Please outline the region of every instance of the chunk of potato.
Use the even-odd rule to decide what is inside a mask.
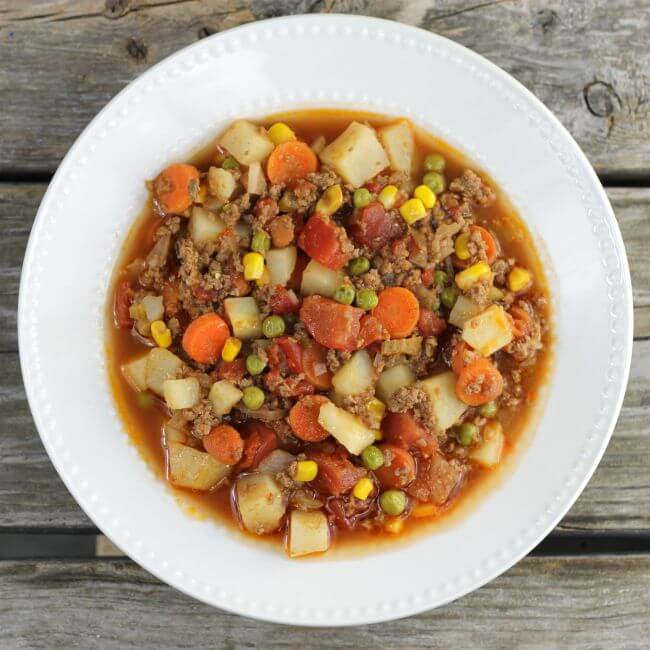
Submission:
[[[336,392],[342,396],[356,395],[362,393],[371,387],[374,381],[374,369],[368,352],[364,350],[359,350],[353,354],[351,358],[332,376],[332,383]]]
[[[358,122],[352,122],[341,135],[323,149],[319,154],[322,163],[331,167],[348,183],[354,187],[359,187],[390,165],[389,160],[377,137],[374,129]]]
[[[187,421],[180,412],[175,412],[171,418],[164,423],[162,440],[165,447],[169,447],[173,443],[179,443],[183,444],[187,443],[188,435],[186,432]]]
[[[286,500],[279,485],[270,474],[258,472],[239,477],[235,487],[235,495],[237,506],[243,526],[249,531],[261,535],[275,532],[280,526],[286,510]]]
[[[218,415],[224,415],[230,412],[233,407],[240,401],[244,393],[231,382],[226,380],[221,380],[214,383],[210,389],[209,396],[214,412]]]
[[[236,181],[233,175],[228,171],[224,169],[211,166],[208,172],[208,185],[210,193],[222,203],[229,201],[236,188]]]
[[[148,388],[158,395],[162,397],[164,393],[163,385],[166,380],[175,378],[183,367],[184,363],[181,359],[169,351],[163,348],[154,348],[147,354],[147,362],[145,371],[146,383]]]
[[[265,176],[260,163],[256,162],[251,164],[244,178],[246,189],[249,194],[256,195],[261,195],[266,191],[267,183]]]
[[[194,206],[188,226],[188,231],[193,242],[199,246],[216,241],[217,239],[225,229],[226,225],[220,217],[202,207]]]
[[[471,451],[469,455],[470,459],[485,467],[494,467],[500,462],[505,442],[505,438],[501,424],[495,420],[486,424],[483,430],[483,442],[477,447]]]
[[[412,336],[412,337],[400,339],[392,339],[387,341],[383,341],[381,347],[381,353],[386,356],[398,354],[416,356],[421,353],[422,345],[422,336]]]
[[[460,418],[469,406],[460,401],[456,395],[456,376],[453,372],[449,371],[428,378],[419,382],[418,385],[424,389],[428,395],[431,402],[437,423],[441,429],[445,430],[457,423]]]
[[[124,376],[133,388],[138,391],[144,391],[148,388],[146,378],[147,355],[143,355],[135,359],[124,364],[121,369]]]
[[[176,486],[201,491],[207,491],[214,488],[230,473],[231,467],[216,460],[213,456],[177,442],[170,442],[167,454],[168,476],[170,483]]]
[[[488,356],[509,344],[513,340],[512,325],[505,311],[500,305],[492,305],[488,309],[466,321],[463,326],[462,339],[483,356]]]
[[[323,552],[329,548],[330,540],[330,532],[327,517],[322,511],[308,511],[294,510],[290,513],[289,522],[288,549],[290,557],[298,557],[314,553]]]
[[[195,376],[181,379],[169,379],[163,382],[163,393],[165,401],[168,407],[173,410],[178,410],[191,408],[197,404],[200,398],[200,387],[198,379]]]
[[[150,323],[163,318],[164,314],[164,308],[162,296],[147,295],[140,301],[145,311],[145,317]]]
[[[233,335],[239,338],[244,339],[260,338],[262,335],[262,325],[259,311],[257,303],[253,297],[247,297],[229,298],[224,301],[224,307],[233,331]]]
[[[342,269],[336,271],[326,267],[312,258],[304,269],[301,284],[301,293],[303,296],[312,295],[319,295],[331,298],[344,281],[345,277]]]
[[[297,257],[297,250],[295,246],[285,246],[287,247],[267,251],[266,256],[266,261],[271,285],[286,285],[292,275],[296,265]]]
[[[219,144],[227,150],[240,164],[247,165],[257,162],[263,161],[272,151],[274,147],[273,143],[268,136],[264,128],[253,124],[245,120],[240,120],[233,123],[224,133],[219,140]]]
[[[381,373],[376,386],[376,394],[382,402],[387,403],[391,396],[400,388],[411,385],[415,381],[415,377],[408,364],[397,364]]]
[[[481,307],[476,303],[464,295],[459,295],[449,316],[449,322],[453,325],[459,328],[462,328],[465,322],[476,315],[481,312]]]
[[[391,167],[395,170],[410,173],[413,165],[414,145],[414,138],[412,126],[407,120],[401,120],[393,124],[388,125],[379,129],[379,137],[384,148],[389,157]]]
[[[359,418],[347,411],[338,407],[331,402],[327,402],[320,407],[318,419],[319,424],[349,451],[352,455],[359,455],[368,446],[374,442],[375,436],[373,430],[366,426]]]

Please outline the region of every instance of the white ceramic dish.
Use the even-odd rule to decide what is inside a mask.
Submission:
[[[22,370],[31,409],[45,447],[67,487],[94,522],[127,554],[162,580],[207,603],[248,616],[302,625],[346,625],[395,619],[446,603],[486,583],[521,558],[554,527],[583,489],[605,449],[621,405],[629,369],[632,340],[632,300],[628,264],[614,215],[594,172],[574,141],[546,108],[512,78],[476,54],[431,33],[381,20],[344,16],[305,16],[254,23],[201,41],[173,55],[138,78],[106,106],[71,147],[43,199],[29,240],[20,287],[19,334]],[[355,108],[407,116],[460,149],[490,173],[510,197],[540,244],[548,263],[555,318],[555,361],[546,404],[532,442],[503,484],[457,525],[387,550],[358,557],[292,561],[270,546],[243,543],[239,535],[212,522],[186,517],[162,481],[157,480],[131,444],[116,414],[105,372],[103,317],[108,283],[121,242],[146,197],[142,180],[205,144],[232,118],[310,106]],[[398,570],[385,580],[387,564]]]

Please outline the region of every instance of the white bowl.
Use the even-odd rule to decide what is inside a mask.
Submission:
[[[497,67],[453,42],[418,29],[376,19],[335,15],[294,17],[255,23],[202,40],[163,61],[134,81],[102,110],[68,152],[43,199],[28,244],[20,287],[19,334],[22,369],[30,406],[46,450],[71,493],[101,530],[143,567],[171,585],[207,603],[248,616],[302,625],[346,625],[390,620],[441,605],[486,583],[525,555],[555,526],[583,489],[606,447],[621,405],[629,369],[632,340],[632,300],[628,264],[614,214],[588,161],[560,123],[535,97]],[[156,478],[134,448],[116,414],[106,375],[103,316],[108,282],[121,242],[146,197],[143,181],[164,166],[207,144],[231,119],[301,107],[349,107],[405,116],[456,146],[492,175],[520,211],[547,259],[555,319],[555,360],[546,402],[531,442],[504,481],[467,516],[440,531],[378,552],[347,557],[336,555],[312,561],[291,561],[271,545],[245,543],[235,530],[186,516],[162,481]]]

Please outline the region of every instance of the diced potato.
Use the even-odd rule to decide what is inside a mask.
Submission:
[[[502,455],[505,439],[502,427],[499,422],[493,421],[485,425],[483,432],[483,441],[481,445],[472,450],[469,455],[469,458],[485,467],[493,467],[499,463]]]
[[[389,157],[391,167],[395,170],[410,173],[413,165],[414,143],[413,131],[409,122],[405,120],[400,121],[386,126],[379,129],[379,137],[384,148]]]
[[[182,360],[167,349],[159,348],[154,348],[147,354],[147,362],[145,371],[146,383],[148,388],[160,396],[164,395],[163,385],[166,380],[175,378],[184,365]]]
[[[187,421],[180,412],[175,412],[172,417],[163,424],[163,446],[168,447],[173,443],[178,443],[185,444],[187,441],[187,436],[186,429]]]
[[[280,526],[286,510],[286,501],[280,487],[271,475],[264,473],[258,472],[240,477],[237,481],[235,489],[235,496],[238,509],[243,525],[248,531],[261,535],[275,532]]]
[[[208,184],[210,193],[222,203],[229,201],[236,188],[236,181],[233,175],[228,171],[224,169],[215,167],[210,167],[208,173]]]
[[[417,383],[427,392],[430,399],[437,422],[441,429],[445,430],[457,423],[460,418],[469,406],[460,401],[456,395],[456,377],[454,373],[449,371],[428,378]]]
[[[131,386],[138,391],[145,391],[148,387],[146,379],[147,355],[143,355],[123,365],[121,369],[123,374]]]
[[[254,298],[250,297],[229,298],[224,301],[224,307],[233,331],[233,335],[241,339],[261,338],[262,334],[262,325],[259,310],[256,302]]]
[[[231,466],[221,463],[209,454],[179,443],[175,442],[169,444],[167,456],[169,481],[176,486],[202,491],[207,491],[217,486],[230,472]]]
[[[374,442],[375,436],[373,430],[367,427],[359,418],[347,411],[334,405],[333,403],[327,402],[320,407],[318,421],[320,425],[336,439],[353,455],[359,455],[368,446]]]
[[[382,342],[381,349],[381,353],[384,355],[392,355],[399,354],[415,356],[421,354],[422,344],[422,337],[418,336],[413,336],[409,338],[399,339],[394,339]]]
[[[352,122],[341,135],[323,149],[319,155],[322,162],[332,168],[348,183],[354,187],[359,187],[383,170],[390,164],[388,158],[378,139],[374,129],[358,122]]]
[[[164,315],[164,308],[162,296],[157,296],[147,295],[140,301],[145,311],[145,317],[150,323],[156,320],[162,319]]]
[[[259,463],[258,468],[259,472],[265,472],[274,475],[287,470],[296,459],[294,455],[282,449],[275,449]]]
[[[318,135],[311,144],[310,147],[318,156],[321,152],[325,147],[327,143],[326,138],[322,135]]]
[[[353,354],[351,358],[332,376],[332,383],[336,392],[342,396],[356,395],[362,393],[371,387],[374,381],[374,369],[368,352],[364,350],[359,350]]]
[[[270,285],[286,285],[294,271],[297,258],[297,250],[295,246],[285,246],[287,247],[276,249],[272,249],[266,252],[266,262],[270,277]]]
[[[449,316],[449,322],[453,325],[461,329],[466,321],[481,312],[481,307],[476,303],[464,295],[459,295]]]
[[[231,382],[226,380],[221,380],[214,383],[211,388],[209,394],[209,398],[211,401],[214,412],[218,415],[224,415],[230,412],[233,407],[240,401],[244,393]]]
[[[245,120],[240,120],[233,123],[220,138],[219,144],[227,150],[240,164],[247,165],[257,162],[263,161],[272,151],[274,146],[263,127],[257,126]]]
[[[163,382],[163,395],[168,407],[173,410],[177,410],[191,408],[197,404],[200,398],[200,387],[198,379],[195,376],[181,379],[169,379]]]
[[[400,388],[411,385],[415,381],[415,377],[408,364],[397,364],[381,373],[376,386],[376,394],[382,402],[387,403],[391,396]]]
[[[316,294],[331,298],[344,281],[345,277],[342,270],[331,270],[313,259],[311,259],[304,270],[301,283],[301,294],[304,296]]]
[[[247,173],[244,178],[246,189],[249,194],[256,195],[261,195],[266,191],[267,185],[266,179],[260,163],[257,162],[250,165]]]
[[[308,511],[294,510],[290,513],[289,524],[288,549],[290,557],[297,557],[319,552],[324,552],[329,548],[330,538],[330,533],[327,516],[321,511]]]
[[[201,207],[195,206],[192,211],[188,226],[188,231],[194,243],[200,246],[209,243],[214,242],[225,229],[226,225],[223,220],[213,213]]]
[[[509,344],[513,338],[511,322],[503,308],[499,305],[492,305],[488,309],[466,321],[463,326],[462,339],[483,356],[488,356]]]

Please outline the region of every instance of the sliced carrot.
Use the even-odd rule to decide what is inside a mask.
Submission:
[[[308,174],[317,171],[318,163],[316,155],[306,143],[298,141],[291,141],[276,146],[269,158],[267,164],[267,174],[272,184],[282,184],[293,187],[298,180],[305,178]]]
[[[229,465],[233,465],[239,462],[242,457],[244,448],[244,442],[241,436],[237,430],[231,426],[227,425],[220,425],[213,428],[202,440],[205,451],[221,462]]]
[[[417,298],[411,291],[403,287],[390,287],[380,292],[378,305],[373,309],[372,313],[388,331],[392,338],[401,338],[410,335],[418,323],[420,310]]]
[[[190,323],[183,336],[182,345],[186,353],[194,360],[203,364],[212,364],[218,359],[226,340],[230,335],[230,331],[226,322],[213,311],[202,315]]]
[[[329,390],[332,386],[332,374],[328,369],[326,363],[327,350],[315,341],[309,341],[304,347],[302,351],[302,363],[303,371],[308,381],[318,388],[324,390]]]
[[[199,182],[199,172],[196,167],[186,164],[173,164],[166,168],[154,181],[154,191],[156,199],[164,211],[168,213],[176,213],[183,212],[191,206],[194,195],[198,192]]]
[[[495,239],[491,233],[484,227],[476,225],[470,225],[470,232],[478,232],[485,243],[487,260],[488,264],[491,264],[496,259],[498,252],[498,247]]]
[[[504,383],[502,375],[492,362],[484,358],[479,358],[463,368],[457,380],[456,387],[457,397],[463,402],[471,406],[479,406],[487,403],[499,397],[503,391]]]
[[[509,314],[512,320],[512,331],[515,338],[521,338],[531,333],[532,329],[532,319],[529,313],[521,307],[514,306],[509,310]]]
[[[416,465],[413,456],[406,450],[396,445],[390,444],[378,445],[384,455],[384,465],[375,471],[375,475],[383,487],[392,488],[401,488],[405,487],[415,479],[416,473]]]
[[[318,417],[321,406],[329,401],[321,395],[314,395],[302,398],[293,406],[289,414],[288,421],[295,435],[300,439],[309,442],[318,442],[327,438],[330,434],[318,423]]]

